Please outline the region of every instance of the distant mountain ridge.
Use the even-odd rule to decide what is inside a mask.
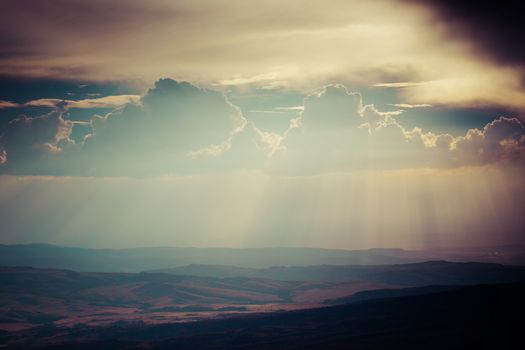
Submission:
[[[240,277],[245,278],[258,278],[282,281],[294,281],[357,282],[362,281],[410,286],[440,284],[463,285],[481,283],[499,283],[514,280],[525,279],[525,266],[511,266],[491,263],[467,262],[428,261],[419,263],[383,265],[346,265],[284,266],[276,266],[268,268],[258,269],[218,265],[191,265],[169,269],[152,270],[150,273],[167,273],[172,275],[229,278]]]
[[[489,262],[516,265],[525,265],[525,247],[517,246],[511,247],[457,248],[443,249],[435,251],[414,251],[395,248],[378,248],[363,250],[346,250],[311,248],[196,248],[162,247],[119,249],[98,249],[65,247],[45,244],[29,244],[25,245],[0,245],[0,266],[28,266],[40,268],[50,268],[67,269],[79,271],[118,272],[133,272],[180,267],[194,264],[239,266],[245,268],[266,268],[274,266],[346,265],[381,265],[414,263],[432,260],[444,260],[462,262],[468,261]]]

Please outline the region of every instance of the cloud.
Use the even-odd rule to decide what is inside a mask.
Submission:
[[[22,116],[10,121],[0,138],[0,144],[3,148],[2,153],[3,164],[2,168],[5,172],[26,174],[26,169],[40,168],[44,171],[50,171],[54,166],[59,154],[74,143],[70,138],[71,133],[74,126],[74,122],[63,119],[64,110],[60,104],[57,109],[45,115],[33,118]]]
[[[455,137],[448,134],[436,134],[416,127],[410,130],[405,128],[394,118],[403,111],[380,112],[372,105],[363,105],[360,94],[349,92],[343,85],[330,85],[307,97],[304,104],[304,110],[300,117],[294,120],[290,128],[280,142],[280,152],[275,156],[276,160],[272,170],[278,172],[303,174],[336,171],[347,171],[363,169],[397,169],[426,167],[433,168],[445,168],[502,163],[517,163],[524,158],[525,141],[525,130],[523,124],[516,118],[501,117],[488,124],[482,129],[471,129],[463,136]]]
[[[41,107],[56,108],[59,104],[62,108],[66,108],[70,109],[74,108],[83,109],[108,108],[110,109],[119,107],[128,104],[137,104],[140,100],[140,95],[116,95],[114,96],[107,96],[96,98],[74,100],[51,98],[45,98],[28,101],[24,103],[19,103],[7,101],[0,101],[0,108],[13,108],[36,107]]]
[[[429,104],[412,104],[402,103],[398,103],[396,104],[390,104],[393,106],[400,108],[406,109],[423,108],[428,108],[433,106]]]
[[[7,162],[7,152],[2,148],[4,147],[0,145],[0,166]]]
[[[273,109],[265,110],[250,110],[247,112],[254,113],[277,114],[285,114],[289,115],[291,113],[296,113],[300,112],[304,110],[304,106],[291,106],[289,107],[273,107]]]
[[[301,118],[301,126],[305,129],[316,129],[346,128],[359,125],[363,123],[363,118],[359,111],[363,108],[361,94],[353,92],[348,92],[344,85],[329,85],[304,99],[304,107]]]
[[[192,160],[207,156],[217,156],[229,150],[232,136],[245,128],[246,121],[239,109],[233,105],[219,92],[200,88],[185,82],[179,82],[169,79],[160,79],[140,100],[138,105],[130,104],[104,116],[97,116],[92,119],[93,133],[86,138],[82,153],[89,159],[95,159],[92,168],[94,172],[126,173],[169,173],[184,172],[196,165]]]
[[[5,108],[15,108],[19,107],[19,104],[12,102],[8,101],[0,100],[0,109]]]
[[[516,118],[511,118],[501,117],[486,125],[482,130],[476,129],[472,129],[467,132],[465,136],[458,137],[451,142],[452,151],[458,164],[478,165],[499,162],[505,162],[523,160],[525,153],[525,129],[523,124]]]
[[[329,7],[321,0],[287,1],[268,0],[260,3],[256,12],[244,0],[216,1],[175,1],[153,0],[145,2],[116,0],[109,3],[85,0],[55,1],[52,5],[36,0],[7,0],[2,2],[4,11],[0,12],[0,73],[26,77],[48,77],[89,81],[128,80],[143,79],[149,84],[159,77],[172,75],[207,86],[219,85],[222,89],[260,87],[271,89],[282,86],[307,91],[329,82],[338,81],[348,85],[401,87],[406,95],[405,102],[412,104],[430,103],[451,105],[506,104],[516,108],[525,108],[523,85],[518,70],[481,59],[479,53],[468,50],[466,41],[443,36],[443,27],[431,25],[428,8],[393,0],[332,0]],[[519,51],[510,34],[500,40],[510,42]],[[416,82],[435,82],[428,89]],[[471,6],[475,14],[477,6]]]
[[[275,80],[277,76],[275,73],[267,73],[265,74],[260,74],[250,77],[245,77],[237,76],[230,79],[224,79],[219,81],[216,85],[223,85],[227,86],[244,85],[256,83],[266,82]]]
[[[507,64],[525,66],[525,50],[522,45],[517,44],[516,39],[525,36],[525,26],[523,20],[523,7],[521,1],[511,0],[486,0],[472,3],[450,0],[425,0],[421,1],[403,0],[416,3],[420,6],[427,6],[433,10],[434,17],[445,23],[448,35],[452,37],[462,36],[474,43],[477,48],[478,53],[488,58]]]
[[[516,164],[525,157],[525,137],[524,126],[517,118],[501,117],[479,129],[472,129],[462,136],[435,133],[416,127],[408,129],[395,119],[404,111],[380,111],[372,104],[364,104],[361,94],[349,91],[341,84],[327,85],[304,98],[299,116],[291,120],[288,130],[281,134],[263,131],[244,118],[239,108],[230,103],[222,93],[169,79],[160,79],[139,101],[135,99],[103,116],[94,115],[88,122],[78,122],[64,119],[67,108],[73,108],[68,101],[56,102],[54,112],[34,118],[22,116],[11,121],[0,138],[1,172],[39,175],[152,176],[167,174],[208,172],[245,169],[265,169],[271,173],[294,174],[316,174],[326,172],[369,169],[445,168],[491,164]]]
[[[377,83],[373,84],[373,87],[396,88],[400,88],[415,87],[424,85],[428,83],[429,82],[391,82],[389,83]]]
[[[238,108],[233,105],[219,92],[199,88],[186,82],[179,82],[169,79],[161,79],[142,97],[140,106],[127,105],[124,109],[94,120],[94,130],[93,141],[99,140],[105,137],[112,139],[112,132],[124,133],[131,132],[140,138],[144,134],[156,138],[158,145],[167,149],[172,147],[180,151],[190,151],[213,144],[220,144],[233,133],[243,128],[246,121]]]
[[[276,110],[283,111],[302,111],[304,110],[304,106],[293,106],[289,107],[277,107],[273,108]]]
[[[303,174],[317,173],[329,171],[341,171],[361,169],[379,165],[370,163],[371,158],[388,156],[391,150],[395,149],[397,144],[404,144],[406,134],[395,123],[390,114],[380,112],[372,105],[363,105],[362,98],[359,93],[348,91],[345,86],[337,84],[326,86],[305,98],[304,103],[304,109],[299,118],[292,120],[290,128],[285,134],[280,145],[281,151],[275,155],[275,162],[272,166],[272,171]],[[396,163],[399,157],[394,157]]]
[[[0,139],[7,161],[2,168],[2,172],[28,174],[56,174],[110,176],[137,176],[222,170],[233,168],[253,167],[262,163],[268,154],[273,153],[272,144],[278,145],[279,135],[260,131],[243,117],[239,108],[230,103],[222,93],[197,87],[187,82],[180,82],[170,79],[160,79],[139,101],[133,96],[110,96],[105,98],[77,101],[61,101],[53,99],[31,101],[33,105],[48,105],[56,107],[53,112],[36,118],[20,117],[10,122]],[[71,121],[63,118],[69,108],[80,108],[123,103],[128,103],[103,116],[96,115],[86,122]],[[73,137],[73,131],[77,128],[84,129],[82,135]]]
[[[59,109],[43,116],[32,118],[22,116],[9,122],[7,129],[1,138],[2,143],[4,147],[9,154],[11,159],[24,154],[30,150],[37,150],[54,152],[58,152],[62,150],[63,142],[69,143],[69,136],[72,130],[73,122],[64,120],[62,116],[63,111]]]
[[[60,103],[65,104],[65,107],[70,108],[86,109],[101,108],[116,108],[128,104],[137,104],[140,100],[140,95],[116,95],[114,96],[106,96],[97,98],[77,100],[48,99],[42,99],[32,100],[18,106],[23,107],[56,107]]]

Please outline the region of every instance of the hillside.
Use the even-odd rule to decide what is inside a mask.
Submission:
[[[28,244],[26,245],[0,245],[0,266],[28,266],[40,268],[51,268],[81,271],[116,272],[133,272],[180,267],[193,264],[238,266],[248,268],[268,268],[274,266],[348,265],[382,265],[415,263],[433,260],[443,260],[460,262],[473,261],[498,263],[510,265],[525,265],[525,247],[515,246],[440,249],[432,251],[419,251],[396,249],[343,250],[311,248],[199,248],[165,247],[122,249],[97,249],[65,247],[43,244]]]
[[[50,349],[174,349],[296,349],[422,349],[487,349],[498,348],[519,349],[520,336],[525,329],[522,319],[525,309],[522,299],[525,292],[525,282],[511,284],[475,286],[450,291],[417,296],[392,298],[317,309],[238,317],[230,319],[155,326],[133,325],[121,325],[103,328],[79,328],[67,330],[49,328],[31,330],[3,337],[9,348],[30,348],[47,344]]]
[[[233,266],[211,265],[191,265],[167,269],[162,269],[151,271],[157,273],[167,273],[177,275],[189,275],[193,276],[230,278],[235,277],[258,278],[270,279],[282,281],[329,281],[333,282],[350,281],[356,282],[361,281],[411,286],[420,285],[445,284],[460,285],[466,284],[507,282],[525,277],[525,267],[519,266],[510,266],[488,263],[459,263],[443,261],[429,261],[420,263],[385,265],[352,265],[348,266],[328,265],[306,266],[276,266],[262,269],[242,268]]]
[[[20,267],[0,267],[0,329],[11,331],[26,329],[45,324],[68,327],[76,325],[107,325],[116,322],[144,322],[148,324],[183,322],[242,314],[318,307],[328,302],[352,301],[352,296],[360,292],[378,290],[396,290],[409,287],[470,285],[484,283],[500,283],[525,280],[525,267],[519,267],[482,263],[427,262],[415,264],[370,266],[337,266],[281,267],[258,270],[233,268],[230,272],[237,272],[240,276],[220,277],[177,275],[162,273],[119,273],[77,272],[69,270],[43,269]],[[226,268],[210,266],[211,271]],[[247,271],[253,275],[242,276]],[[413,290],[412,294],[424,294]]]

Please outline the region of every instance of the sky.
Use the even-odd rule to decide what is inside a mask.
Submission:
[[[155,246],[247,247],[293,246],[354,249],[377,247],[428,249],[453,246],[525,244],[523,207],[525,191],[525,52],[518,38],[525,34],[517,1],[481,1],[474,6],[447,0],[360,0],[168,1],[6,0],[0,12],[0,244],[41,243],[104,248]]]

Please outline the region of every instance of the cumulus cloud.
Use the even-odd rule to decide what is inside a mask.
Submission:
[[[359,112],[362,107],[362,99],[359,93],[350,92],[342,85],[328,85],[321,90],[307,97],[304,101],[304,108],[301,119],[303,128],[313,129],[344,128],[361,125],[362,118]]]
[[[3,148],[2,152],[3,166],[7,172],[16,172],[26,173],[25,169],[30,169],[37,164],[44,165],[44,168],[48,169],[54,161],[55,155],[62,152],[66,148],[74,143],[70,138],[71,133],[74,126],[74,122],[64,119],[63,116],[65,110],[63,105],[58,105],[56,110],[42,116],[31,118],[24,116],[11,120],[0,137],[0,144]]]
[[[354,169],[365,168],[372,165],[370,161],[372,157],[383,157],[389,154],[394,142],[405,139],[405,135],[399,127],[393,125],[392,113],[379,112],[373,105],[363,105],[361,94],[354,92],[349,92],[344,85],[329,85],[306,97],[304,101],[304,109],[299,118],[292,120],[290,128],[285,134],[280,144],[280,151],[274,157],[274,162],[271,166],[273,171],[299,173],[317,173],[325,171],[340,171]]]
[[[515,161],[523,158],[525,154],[525,147],[524,126],[517,118],[511,118],[501,117],[486,125],[483,129],[472,129],[467,132],[465,136],[459,137],[451,142],[452,152],[455,156],[455,160],[457,164],[467,164],[474,165],[501,162]]]
[[[83,153],[96,161],[96,172],[109,168],[116,172],[140,171],[153,172],[174,172],[183,171],[181,162],[196,158],[200,155],[217,156],[229,149],[232,136],[245,128],[246,121],[237,107],[233,105],[219,92],[200,88],[185,82],[179,82],[169,79],[160,79],[141,99],[139,104],[129,104],[122,108],[103,116],[96,116],[92,119],[93,133],[86,138]]]
[[[524,125],[516,118],[501,117],[488,124],[482,129],[471,129],[463,136],[455,137],[448,134],[436,134],[416,127],[410,130],[404,127],[394,118],[403,111],[385,112],[378,111],[373,105],[363,105],[360,94],[351,92],[341,85],[331,85],[307,97],[304,104],[304,110],[300,117],[294,120],[280,144],[282,151],[278,155],[273,169],[279,171],[303,173],[365,169],[381,169],[427,167],[453,167],[508,162],[514,162],[524,157]]]
[[[220,157],[224,160],[234,154],[246,153],[250,150],[252,158],[259,149],[266,147],[265,134],[256,130],[253,125],[249,125],[238,108],[230,103],[222,93],[197,87],[191,84],[170,79],[161,79],[143,96],[138,100],[133,96],[126,96],[118,99],[114,97],[77,101],[40,100],[32,102],[41,105],[45,102],[55,106],[56,110],[48,115],[35,118],[21,117],[11,122],[1,138],[1,143],[5,149],[8,165],[3,170],[37,174],[42,171],[61,174],[104,175],[154,175],[192,171],[200,171],[216,165],[218,161],[209,159]],[[92,108],[110,103],[119,104],[128,101],[105,116],[94,115],[89,122],[75,122],[64,119],[64,112],[70,108]],[[81,126],[90,130],[86,135],[76,142],[72,137],[73,128]],[[58,154],[54,170],[42,165],[51,153]],[[231,150],[232,143],[238,144],[249,135],[252,140],[253,147],[244,141],[242,152]]]
[[[420,128],[407,129],[395,119],[402,111],[380,111],[373,105],[364,103],[360,93],[348,91],[344,85],[328,85],[306,97],[298,117],[292,120],[288,129],[281,134],[262,131],[244,118],[239,108],[230,103],[222,93],[169,79],[161,79],[138,101],[134,99],[104,116],[95,115],[89,122],[76,122],[65,119],[64,114],[71,105],[66,101],[57,104],[53,112],[36,118],[20,117],[10,122],[0,139],[0,171],[13,173],[121,176],[139,176],[216,171],[251,168],[265,169],[271,172],[294,174],[310,174],[334,171],[347,171],[363,169],[394,169],[424,167],[443,168],[517,162],[525,156],[525,128],[517,118],[500,117],[480,129],[472,129],[461,136],[434,133]],[[71,137],[76,127],[89,129],[83,138]]]

